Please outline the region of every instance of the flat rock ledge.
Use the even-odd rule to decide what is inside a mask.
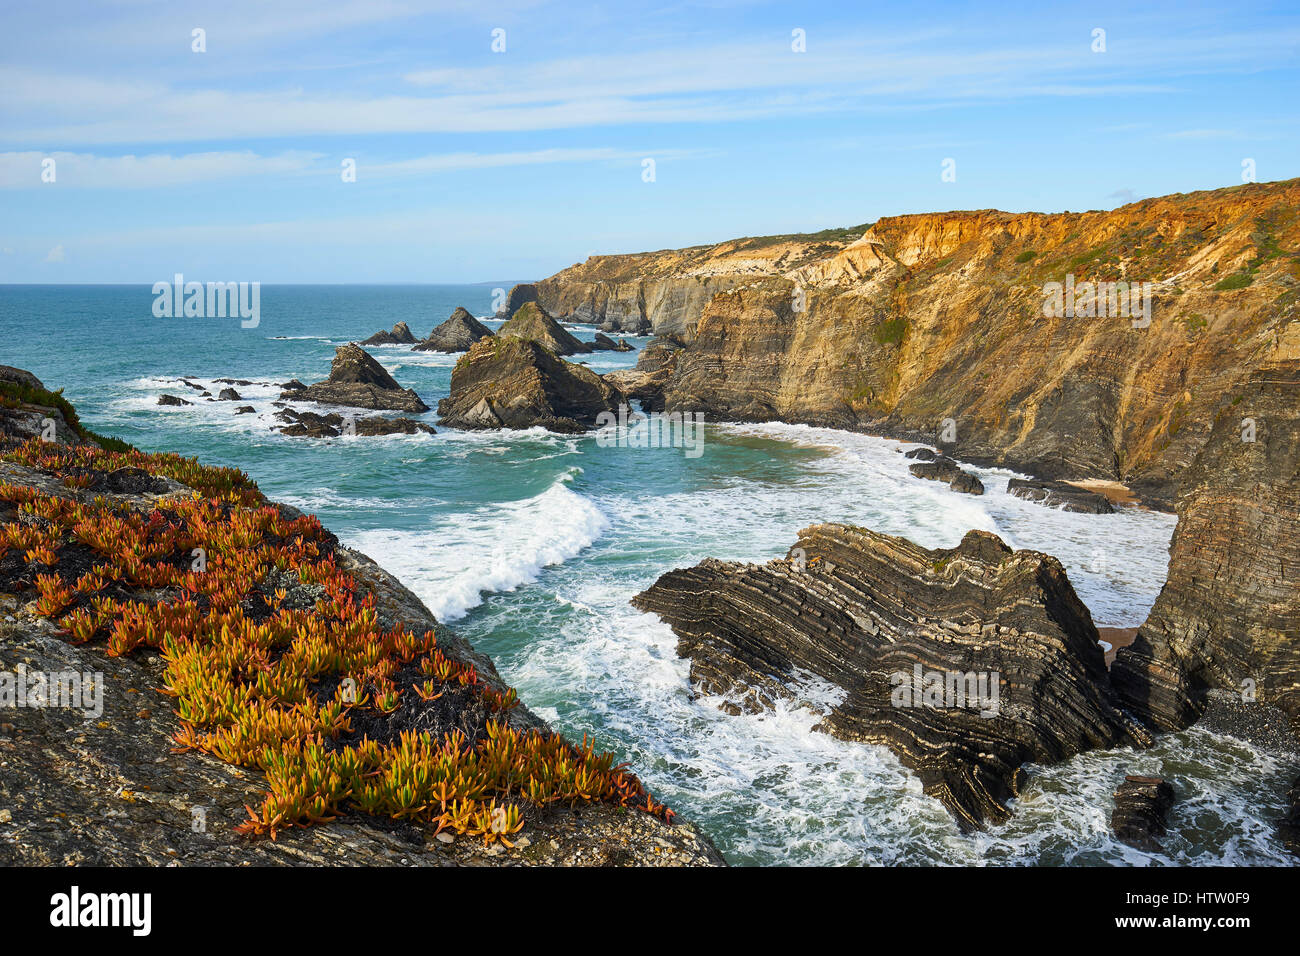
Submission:
[[[931,460],[923,461],[909,466],[910,473],[917,477],[929,480],[939,481],[949,485],[952,490],[962,493],[977,495],[984,495],[984,487],[981,481],[973,474],[963,469],[952,459],[939,455]]]
[[[700,692],[724,698],[723,709],[753,712],[781,699],[802,700],[801,690],[810,678],[838,687],[844,697],[826,711],[817,728],[844,739],[885,745],[919,776],[925,792],[941,801],[964,831],[1007,820],[1006,801],[1019,792],[1022,763],[1055,763],[1090,749],[1150,745],[1151,735],[1122,709],[1110,686],[1094,623],[1055,557],[1027,550],[1013,551],[994,535],[972,530],[956,548],[928,550],[901,538],[840,524],[821,524],[804,529],[786,558],[758,566],[707,559],[696,567],[671,571],[631,601],[637,608],[658,615],[678,634],[678,654],[691,659],[691,682]]]
[[[1062,481],[1054,481],[1014,478],[1009,480],[1007,491],[1012,496],[1068,512],[1099,514],[1113,514],[1115,509],[1104,495],[1079,488]]]

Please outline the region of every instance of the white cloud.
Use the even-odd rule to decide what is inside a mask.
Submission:
[[[105,188],[150,188],[239,177],[266,176],[309,170],[320,154],[291,151],[265,158],[250,151],[232,152],[204,152],[174,156],[167,154],[108,156],[63,152],[43,153],[27,151],[0,153],[0,188],[49,188],[41,179],[42,161],[48,157],[54,159],[57,172],[57,185],[64,187]]]
[[[51,248],[43,261],[53,263],[61,263],[65,261],[65,252],[62,244],[58,244]]]

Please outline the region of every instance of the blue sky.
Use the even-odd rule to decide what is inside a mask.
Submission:
[[[1136,198],[1237,184],[1250,158],[1261,182],[1300,176],[1300,10],[1293,4],[913,4],[424,2],[385,0],[46,3],[4,5],[0,21],[0,282],[148,282],[182,273],[194,280],[285,282],[473,282],[542,277],[594,253],[627,252],[857,224],[894,214],[973,208],[1052,211],[1110,208]],[[341,180],[345,159],[356,161],[356,182]],[[192,51],[194,29],[204,29],[206,52]],[[41,182],[45,159],[54,159],[55,182]],[[494,30],[504,30],[505,51],[492,50]],[[646,158],[655,160],[654,182],[642,176]],[[954,161],[955,182],[941,176],[946,159]],[[807,39],[804,53],[793,50],[796,29]]]

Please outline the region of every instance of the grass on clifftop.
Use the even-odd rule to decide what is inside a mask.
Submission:
[[[203,467],[194,459],[0,439],[1,457],[60,476],[69,488],[93,490],[118,468],[134,466],[194,487],[193,497],[163,499],[144,509],[100,496],[86,502],[0,481],[0,589],[31,593],[35,613],[56,623],[73,644],[98,643],[111,657],[150,647],[164,660],[164,692],[174,697],[181,727],[176,744],[265,772],[268,792],[238,831],[275,837],[278,830],[327,822],[350,810],[408,820],[509,845],[530,814],[552,804],[580,805],[597,801],[641,809],[669,821],[672,817],[610,753],[597,753],[589,740],[577,748],[556,734],[515,730],[505,717],[518,703],[513,689],[494,690],[469,666],[443,653],[432,630],[419,635],[380,625],[374,599],[335,563],[335,540],[314,516],[291,515],[270,504],[242,471]]]
[[[132,450],[133,446],[119,439],[95,433],[81,425],[75,408],[63,397],[61,389],[53,392],[13,382],[0,381],[0,405],[16,409],[28,405],[57,409],[62,415],[69,428],[84,441],[93,441],[110,451],[125,452]]]

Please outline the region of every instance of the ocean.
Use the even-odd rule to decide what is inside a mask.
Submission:
[[[665,571],[710,557],[759,562],[784,555],[801,527],[839,520],[910,538],[926,547],[953,546],[972,527],[992,531],[1017,548],[1032,547],[1058,556],[1098,625],[1135,626],[1144,620],[1165,578],[1173,516],[1133,508],[1107,517],[1052,511],[1005,494],[1009,470],[974,469],[988,490],[979,499],[910,477],[896,441],[804,426],[708,423],[698,458],[679,448],[602,447],[595,438],[530,431],[323,439],[287,438],[272,430],[279,381],[324,379],[336,346],[406,321],[420,338],[462,305],[481,318],[491,314],[491,286],[263,286],[256,329],[229,318],[154,318],[150,286],[0,286],[0,363],[28,368],[75,403],[86,426],[151,451],[174,451],[246,470],[269,496],[316,514],[344,543],[368,553],[416,592],[436,615],[490,656],[529,706],[574,739],[587,734],[631,764],[659,798],[705,830],[732,864],[1071,864],[1290,864],[1273,831],[1298,766],[1201,729],[1165,736],[1152,750],[1095,752],[1052,767],[1032,767],[1008,824],[967,837],[885,748],[842,742],[810,730],[832,688],[808,687],[805,704],[761,715],[728,717],[708,698],[694,699],[670,628],[627,603]],[[1179,791],[1163,853],[1145,853],[1120,844],[1110,835],[1111,792],[1125,773],[1161,774]],[[456,357],[385,345],[369,349],[403,386],[415,389],[430,407],[447,394]],[[217,392],[216,378],[249,379],[238,402],[204,402],[178,380],[182,375]],[[635,365],[636,352],[575,356],[599,373]],[[159,407],[163,392],[196,402],[193,406]],[[592,339],[591,327],[570,326],[578,338]],[[257,414],[234,415],[246,403]]]

